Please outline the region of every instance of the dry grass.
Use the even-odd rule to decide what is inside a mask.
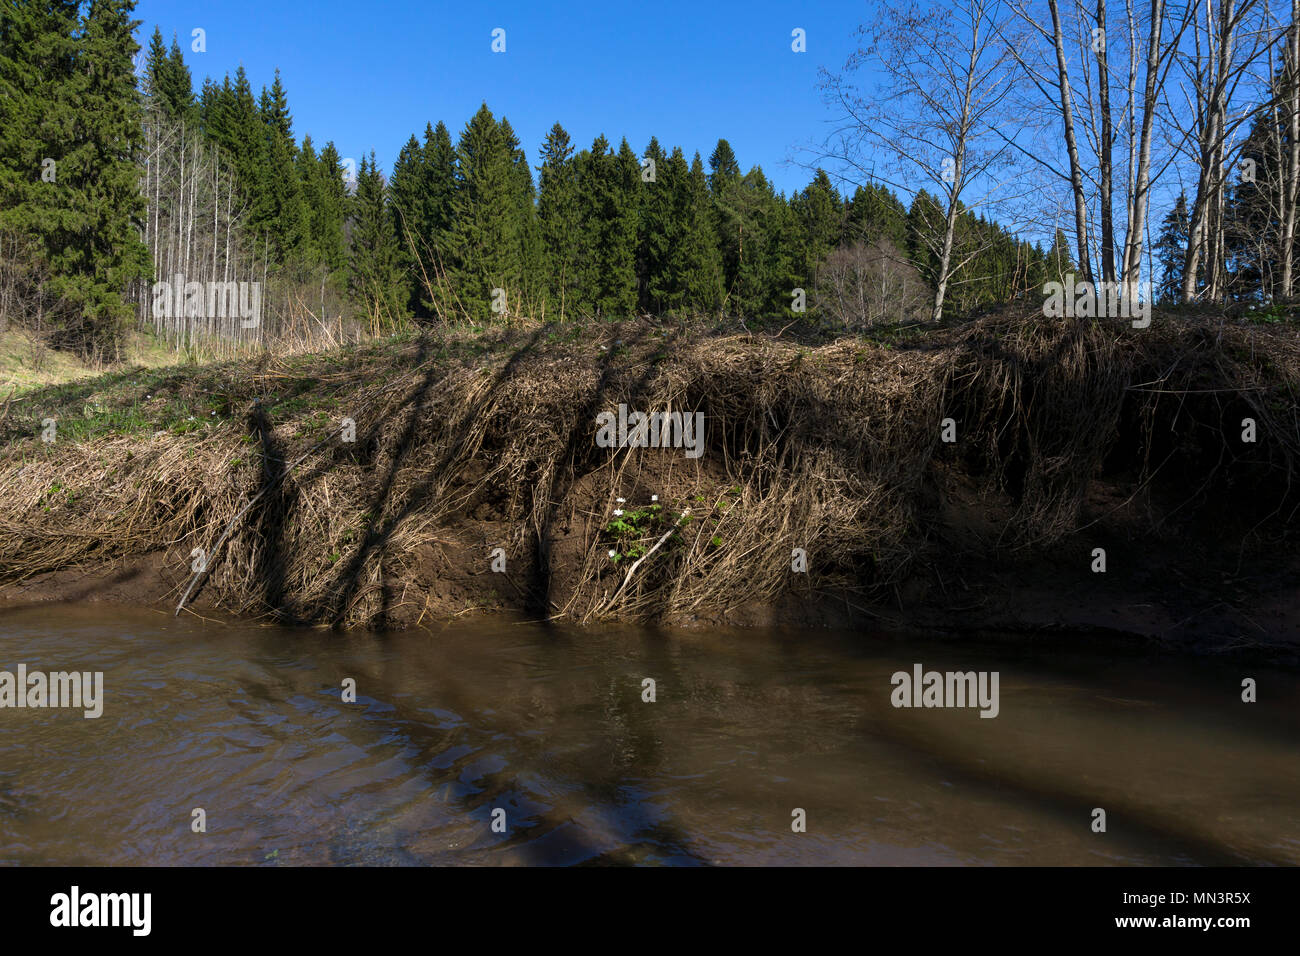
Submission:
[[[1289,524],[1300,431],[1296,410],[1300,340],[1295,330],[1199,321],[1161,322],[1147,330],[1004,314],[907,339],[850,337],[811,347],[767,336],[664,329],[645,322],[626,326],[517,328],[475,335],[444,333],[384,349],[357,350],[327,369],[271,359],[222,367],[220,379],[229,414],[189,434],[131,433],[44,446],[35,436],[11,440],[0,463],[0,582],[162,550],[182,570],[194,548],[213,551],[200,582],[209,599],[230,611],[322,624],[382,626],[403,621],[404,590],[426,573],[429,547],[474,554],[485,526],[525,572],[509,576],[534,611],[582,620],[718,613],[829,585],[872,591],[898,582],[928,546],[924,494],[938,464],[961,468],[1015,504],[998,545],[1011,549],[1048,548],[1076,530],[1088,483],[1104,468],[1133,468],[1139,485],[1170,477],[1213,487],[1217,473],[1245,466],[1276,499],[1273,523]],[[697,462],[676,452],[595,447],[595,415],[621,403],[640,410],[702,410],[707,421],[707,451]],[[661,543],[630,577],[606,555],[615,498],[658,493],[663,512],[639,542],[641,552]],[[1261,442],[1243,451],[1235,430],[1243,413],[1256,419]],[[341,443],[337,429],[342,416],[356,419],[356,443]],[[791,574],[794,548],[807,549],[810,575]],[[939,441],[944,418],[957,422],[957,445]],[[299,405],[276,406],[267,396],[301,394]],[[1202,462],[1194,476],[1169,471]]]

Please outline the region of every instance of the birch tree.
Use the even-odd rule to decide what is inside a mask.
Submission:
[[[1287,38],[1283,69],[1283,100],[1286,108],[1285,123],[1287,139],[1282,181],[1280,290],[1282,297],[1291,297],[1294,288],[1293,265],[1294,256],[1293,245],[1295,235],[1297,208],[1297,190],[1300,185],[1300,0],[1291,0],[1291,20],[1287,30]],[[1275,121],[1275,127],[1284,125]]]
[[[920,237],[934,255],[932,321],[940,322],[951,276],[981,252],[979,248],[954,250],[959,216],[981,206],[1005,204],[1013,198],[1005,191],[1012,180],[999,178],[1007,171],[1008,147],[995,133],[1009,118],[1005,109],[1012,85],[1011,59],[1006,47],[993,42],[1006,11],[1002,0],[957,0],[942,7],[923,8],[905,0],[882,3],[874,22],[859,29],[860,48],[850,56],[841,75],[822,72],[822,88],[827,101],[838,114],[836,128],[826,142],[826,152],[866,182],[879,181],[913,195],[927,184],[935,189],[942,202],[942,222]],[[862,90],[852,80],[864,66],[873,69],[880,81]]]
[[[1225,180],[1235,138],[1242,124],[1251,120],[1262,104],[1237,94],[1243,81],[1253,80],[1251,69],[1280,37],[1268,28],[1268,6],[1259,0],[1204,0],[1193,5],[1197,12],[1191,31],[1192,51],[1179,59],[1186,82],[1183,87],[1185,109],[1170,108],[1171,122],[1179,129],[1181,147],[1196,165],[1196,190],[1189,211],[1189,236],[1184,260],[1182,298],[1189,302],[1200,296],[1215,301],[1223,290],[1223,212]],[[1190,114],[1192,122],[1184,127],[1177,117]],[[1249,94],[1258,93],[1259,84],[1248,83]],[[1243,99],[1251,102],[1245,109],[1238,105]]]

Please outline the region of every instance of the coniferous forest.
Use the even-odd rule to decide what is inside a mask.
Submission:
[[[509,321],[513,317],[733,316],[757,320],[808,313],[837,328],[917,318],[928,312],[935,267],[933,234],[945,224],[941,202],[922,189],[908,205],[885,186],[865,184],[844,192],[822,168],[793,196],[775,192],[759,165],[744,166],[723,136],[705,159],[653,138],[641,148],[601,135],[588,146],[575,143],[558,121],[541,144],[522,144],[508,121],[484,104],[472,117],[431,120],[402,146],[388,177],[371,155],[345,159],[334,143],[295,137],[290,96],[279,76],[251,79],[245,71],[196,83],[178,41],[155,30],[143,51],[133,38],[132,2],[6,3],[1,38],[0,240],[4,319],[39,328],[67,347],[111,353],[123,329],[139,321],[182,345],[194,338],[262,341],[299,330],[352,327],[374,334],[429,320]],[[1069,254],[1016,239],[981,215],[960,209],[955,244],[971,251],[952,280],[951,312],[966,313],[1007,300],[1069,270]],[[261,282],[262,321],[251,327],[196,305],[155,309],[154,283]]]

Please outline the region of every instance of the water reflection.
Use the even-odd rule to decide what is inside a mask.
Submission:
[[[871,634],[544,628],[498,620],[385,636],[219,625],[95,608],[9,610],[0,614],[0,666],[105,671],[105,711],[98,721],[63,711],[0,710],[0,861],[12,864],[578,864],[1108,864],[1300,863],[1300,685],[1294,673],[1208,661],[1185,662],[1001,642],[984,645],[918,642]],[[894,709],[889,675],[918,663],[938,670],[999,670],[1002,704],[997,719],[980,719],[976,710]],[[1240,703],[1241,676],[1259,680],[1260,704]],[[1108,833],[1090,831],[1092,808],[1107,809]],[[790,832],[793,809],[807,811],[807,833]],[[190,832],[191,811],[206,812],[208,833]],[[356,680],[357,704],[340,700],[344,678]],[[491,832],[493,809],[505,810],[507,833]],[[646,677],[655,680],[656,702],[641,699]]]

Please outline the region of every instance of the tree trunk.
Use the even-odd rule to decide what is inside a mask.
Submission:
[[[1116,279],[1115,264],[1112,195],[1113,157],[1113,137],[1106,44],[1106,0],[1097,0],[1096,9],[1097,26],[1101,33],[1102,42],[1098,55],[1098,83],[1100,118],[1099,190],[1100,194],[1101,263],[1103,279],[1110,284]]]
[[[1297,207],[1297,188],[1300,183],[1300,0],[1292,0],[1292,21],[1289,29],[1284,77],[1288,110],[1287,127],[1289,142],[1283,174],[1284,178],[1281,248],[1281,271],[1280,288],[1283,297],[1291,297],[1294,285],[1293,276],[1294,243]]]
[[[1164,15],[1163,0],[1151,0],[1149,37],[1143,98],[1143,114],[1134,179],[1134,189],[1129,199],[1123,277],[1126,290],[1139,280],[1147,214],[1149,206],[1151,147],[1155,113],[1159,91],[1160,46]]]
[[[1070,167],[1070,173],[1075,209],[1075,224],[1078,266],[1085,282],[1092,282],[1092,276],[1088,240],[1086,198],[1074,126],[1073,105],[1058,4],[1057,0],[1049,0],[1053,29],[1053,39],[1057,62],[1058,82],[1061,101],[1060,106]]]

